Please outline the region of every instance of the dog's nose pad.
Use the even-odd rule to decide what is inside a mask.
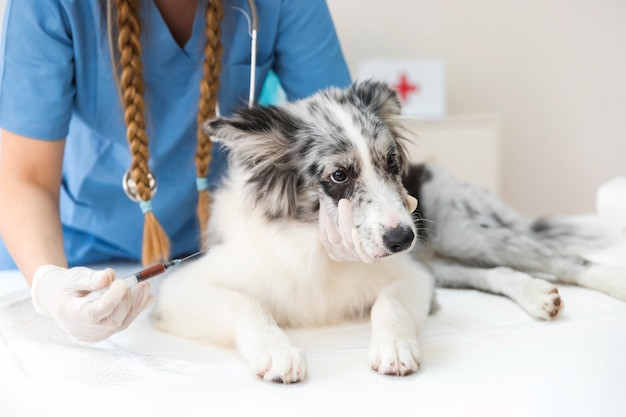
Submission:
[[[400,225],[386,232],[383,236],[383,242],[386,247],[393,253],[400,252],[408,248],[412,245],[415,236],[413,232],[409,226],[405,225]]]

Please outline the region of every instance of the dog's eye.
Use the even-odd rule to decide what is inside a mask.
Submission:
[[[331,179],[334,183],[339,184],[346,182],[348,178],[347,174],[344,170],[338,169],[340,170],[337,170],[331,174]]]
[[[397,170],[398,166],[397,158],[396,154],[392,153],[393,154],[389,154],[387,160],[388,169],[391,171],[393,171]]]

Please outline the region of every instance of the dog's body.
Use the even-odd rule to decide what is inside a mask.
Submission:
[[[345,90],[332,89],[286,106],[243,109],[229,119],[217,119],[206,124],[208,133],[229,150],[231,166],[224,184],[214,192],[210,224],[206,236],[210,250],[205,256],[172,272],[162,285],[156,308],[157,325],[163,330],[188,338],[235,346],[253,372],[265,379],[293,383],[306,377],[306,365],[302,352],[290,343],[282,327],[328,325],[369,314],[373,331],[368,355],[372,368],[383,374],[405,375],[416,371],[421,363],[417,335],[431,308],[435,276],[439,285],[479,289],[508,296],[536,318],[555,318],[562,305],[556,286],[535,276],[586,286],[626,299],[626,278],[623,271],[595,264],[578,256],[561,254],[562,238],[579,229],[546,220],[531,223],[485,191],[459,182],[435,165],[414,166],[408,169],[398,97],[383,83],[364,82]],[[318,222],[320,207],[337,219],[337,202],[344,197],[352,202],[356,238],[374,263],[333,262],[320,242]],[[420,219],[407,210],[407,192],[419,198]]]
[[[618,238],[618,231],[596,222],[584,222],[555,217],[528,219],[522,216],[486,190],[476,186],[457,181],[451,174],[437,165],[427,164],[411,167],[404,181],[408,191],[420,201],[418,210],[425,222],[425,227],[421,229],[426,245],[416,248],[414,254],[430,268],[439,287],[470,288],[506,296],[514,301],[535,318],[550,319],[556,317],[563,305],[555,283],[559,282],[592,288],[626,301],[626,269],[597,264],[579,255],[578,252],[604,246]]]
[[[416,242],[417,231],[407,205],[407,195],[401,181],[406,167],[406,154],[395,118],[400,115],[400,104],[394,92],[382,83],[363,83],[346,90],[329,90],[283,108],[263,107],[242,110],[231,119],[217,119],[207,124],[209,133],[229,150],[231,164],[226,181],[213,195],[212,215],[206,239],[210,248],[206,255],[172,273],[161,287],[156,313],[158,326],[166,331],[189,338],[235,346],[253,372],[267,380],[297,382],[305,377],[306,365],[302,352],[291,344],[281,327],[327,325],[371,314],[372,332],[369,357],[372,368],[383,374],[405,375],[417,370],[421,359],[417,341],[418,331],[428,316],[433,292],[434,282],[427,270],[407,252]],[[344,197],[350,199],[359,240],[364,251],[377,261],[371,264],[332,261],[320,242],[318,223],[320,206],[328,208],[336,220],[337,202]]]

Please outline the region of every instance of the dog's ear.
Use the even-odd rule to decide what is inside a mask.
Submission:
[[[382,120],[387,121],[401,114],[401,104],[397,94],[387,83],[381,81],[371,80],[367,80],[360,82],[355,82],[348,91],[349,94],[353,94],[366,109],[373,112],[379,116]]]
[[[296,212],[296,195],[298,188],[299,168],[295,162],[299,160],[295,155],[298,151],[298,132],[302,125],[300,119],[283,108],[272,106],[257,106],[257,107],[237,109],[232,117],[212,119],[203,125],[203,129],[211,138],[229,150],[229,159],[237,166],[243,168],[247,177],[248,196],[257,207],[261,207],[270,218],[290,216]]]
[[[218,142],[235,152],[248,151],[253,154],[257,154],[264,149],[250,149],[250,145],[274,148],[283,148],[284,143],[295,136],[295,132],[301,125],[299,119],[287,113],[284,109],[273,106],[257,106],[257,107],[237,109],[230,118],[219,117],[208,121],[203,125],[204,132],[210,136],[214,142]]]

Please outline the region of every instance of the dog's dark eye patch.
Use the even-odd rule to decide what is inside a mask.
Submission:
[[[332,174],[322,179],[321,184],[323,190],[328,195],[336,202],[343,198],[347,198],[351,196],[353,192],[357,175],[357,171],[354,166],[347,168],[339,168],[333,171]]]
[[[325,193],[332,198],[335,203],[337,203],[343,198],[349,198],[352,193],[353,189],[352,185],[343,184],[339,185],[334,183],[330,181],[322,181],[321,185]]]

